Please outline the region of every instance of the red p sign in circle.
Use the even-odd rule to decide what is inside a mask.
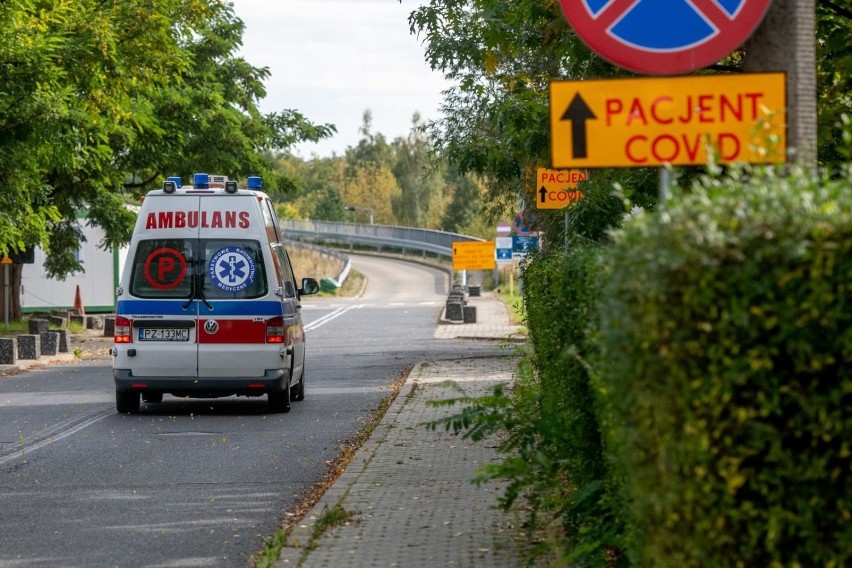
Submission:
[[[170,290],[176,287],[184,280],[186,272],[186,260],[181,252],[170,248],[159,248],[150,253],[147,258],[144,267],[144,275],[148,283],[153,287],[162,290]]]

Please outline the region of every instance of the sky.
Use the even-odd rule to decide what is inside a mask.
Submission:
[[[424,120],[439,118],[440,92],[450,86],[439,72],[432,72],[424,59],[425,50],[419,39],[409,32],[408,15],[423,2],[416,0],[332,0],[232,0],[235,13],[245,24],[241,54],[252,66],[269,68],[271,75],[265,83],[268,95],[260,104],[260,110],[266,113],[288,109],[299,111],[311,122],[319,124],[331,123],[337,127],[337,134],[323,142],[300,144],[292,149],[293,153],[305,159],[343,154],[347,147],[356,145],[363,136],[359,133],[365,110],[372,111],[372,134],[382,133],[389,141],[409,134],[414,113],[418,111]]]

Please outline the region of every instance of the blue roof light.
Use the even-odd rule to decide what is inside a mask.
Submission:
[[[247,188],[253,190],[261,190],[263,186],[262,183],[262,178],[258,176],[249,176],[247,179]]]
[[[176,187],[178,188],[182,187],[182,181],[181,177],[177,176],[170,176],[172,177],[168,177],[166,181],[170,181],[175,183]]]
[[[209,178],[208,174],[204,173],[196,173],[193,177],[193,184],[194,188],[199,189],[208,189]]]

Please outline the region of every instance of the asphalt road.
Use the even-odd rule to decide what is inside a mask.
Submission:
[[[0,568],[73,566],[170,567],[246,566],[308,489],[325,474],[328,462],[339,455],[341,443],[352,438],[366,423],[399,374],[419,361],[493,354],[501,348],[486,342],[435,339],[434,331],[450,286],[446,274],[434,268],[375,257],[355,256],[352,265],[369,278],[364,295],[348,299],[307,297],[302,300],[308,340],[306,366],[307,400],[294,403],[290,414],[267,414],[266,399],[227,398],[212,400],[184,400],[166,396],[162,404],[145,405],[140,415],[120,415],[115,412],[111,370],[108,359],[33,370],[18,376],[0,377]]]

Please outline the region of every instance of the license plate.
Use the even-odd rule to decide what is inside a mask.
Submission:
[[[143,328],[139,330],[138,339],[141,341],[189,341],[189,328],[183,328],[177,329],[173,328]]]

